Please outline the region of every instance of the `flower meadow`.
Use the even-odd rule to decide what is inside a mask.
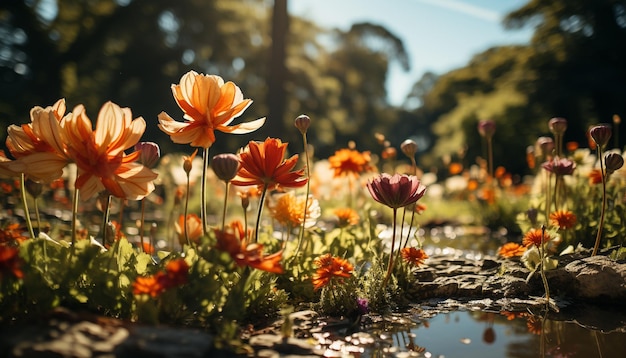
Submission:
[[[403,156],[379,133],[380,155],[351,143],[326,159],[313,158],[306,131],[316,122],[304,114],[295,119],[293,128],[302,134],[302,153],[291,154],[279,137],[244,143],[238,153],[211,153],[216,131],[232,134],[252,133],[272,119],[262,118],[233,124],[252,103],[237,85],[218,76],[189,72],[170,88],[181,113],[161,113],[156,120],[135,119],[132,110],[107,101],[99,110],[94,124],[81,104],[69,111],[63,98],[48,107],[33,107],[28,124],[8,126],[7,152],[0,155],[2,187],[0,234],[0,321],[11,322],[43,314],[59,306],[147,324],[161,323],[199,327],[216,333],[223,343],[238,337],[240,327],[252,323],[260,325],[295,307],[307,306],[324,314],[355,317],[366,312],[386,313],[410,301],[409,288],[416,279],[413,272],[428,264],[421,225],[457,218],[457,224],[507,228],[509,240],[496,253],[507,259],[521,258],[531,271],[554,269],[553,254],[585,250],[624,258],[626,179],[623,153],[609,144],[619,120],[590,127],[587,146],[562,142],[568,121],[555,117],[547,123],[552,136],[538,138],[526,152],[531,175],[521,180],[493,162],[491,139],[497,132],[495,120],[479,121],[477,133],[485,140],[485,155],[471,164],[448,160],[446,172],[425,172],[416,165],[417,144],[409,138],[398,146]],[[189,145],[189,152],[162,154],[157,143],[140,141],[147,125],[156,125],[177,144]],[[550,290],[544,280],[548,300]]]

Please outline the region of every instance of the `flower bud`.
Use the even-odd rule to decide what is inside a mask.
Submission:
[[[526,212],[527,217],[533,226],[535,226],[537,222],[538,211],[536,208],[530,207]]]
[[[553,139],[549,137],[539,137],[536,142],[536,147],[538,148],[534,151],[540,156],[546,156],[552,153],[553,150],[555,145]]]
[[[486,138],[490,138],[493,136],[495,132],[496,126],[495,122],[492,120],[480,120],[478,124],[478,131],[481,136]]]
[[[37,198],[42,193],[43,189],[43,184],[32,180],[28,178],[25,182],[25,188],[28,193],[34,198]]]
[[[223,181],[228,182],[233,179],[236,175],[240,165],[239,159],[237,155],[230,153],[226,154],[218,154],[212,158],[211,166],[217,177]]]
[[[615,152],[610,152],[605,155],[605,163],[607,176],[611,174],[615,171],[621,169],[624,164],[624,158],[619,153]]]
[[[410,139],[406,139],[400,146],[400,147],[402,151],[406,156],[413,159],[418,149],[416,142]]]
[[[311,120],[309,116],[303,114],[303,115],[298,116],[295,120],[295,127],[304,135],[307,131],[310,125]]]
[[[151,142],[138,142],[134,147],[134,151],[140,151],[141,153],[139,158],[139,162],[145,166],[149,168],[154,168],[160,157],[160,149],[157,143]]]
[[[556,117],[549,120],[549,127],[550,131],[554,134],[562,134],[566,131],[567,127],[567,120],[564,118],[558,117]]]
[[[198,149],[196,149],[192,154],[191,156],[184,156],[183,159],[183,168],[188,176],[192,169],[192,164],[198,151]]]
[[[594,126],[589,130],[589,134],[594,141],[598,147],[603,148],[607,145],[612,134],[612,130],[610,125],[606,124],[601,124]]]

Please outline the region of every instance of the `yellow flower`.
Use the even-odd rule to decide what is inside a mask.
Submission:
[[[244,99],[241,90],[232,82],[225,82],[220,76],[199,74],[193,70],[183,75],[178,85],[172,85],[172,92],[177,103],[184,113],[185,122],[177,122],[166,113],[162,112],[158,115],[159,127],[162,131],[169,135],[174,143],[189,144],[196,147],[209,148],[215,141],[214,129],[227,133],[242,134],[253,132],[265,123],[265,117],[253,121],[230,126],[229,125],[233,120],[241,115],[253,102],[249,99]]]
[[[269,204],[269,207],[273,218],[281,224],[289,226],[297,226],[301,225],[304,219],[305,197],[304,195],[296,196],[292,191],[284,194],[277,194],[278,198]],[[321,212],[318,201],[309,196],[308,205],[306,212],[306,220],[305,227],[312,227],[321,214]]]
[[[360,218],[357,212],[350,208],[337,208],[332,212],[337,216],[338,220],[338,227],[344,227],[356,225],[359,223]]]

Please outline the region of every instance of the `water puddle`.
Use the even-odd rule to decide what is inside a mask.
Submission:
[[[316,335],[320,348],[325,349],[325,357],[424,357],[428,358],[459,357],[481,357],[623,357],[626,352],[626,332],[622,327],[610,332],[583,327],[575,321],[569,321],[546,318],[526,312],[511,313],[507,312],[456,311],[436,314],[425,319],[415,315],[397,315],[378,320],[364,325],[365,331],[354,333],[342,339],[335,339],[328,333]]]

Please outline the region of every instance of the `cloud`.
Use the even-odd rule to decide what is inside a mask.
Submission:
[[[443,8],[458,12],[487,21],[492,22],[500,22],[502,18],[501,14],[495,11],[473,5],[457,0],[416,0],[416,1]]]

